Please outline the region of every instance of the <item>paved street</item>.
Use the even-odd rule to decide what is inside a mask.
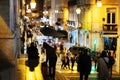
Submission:
[[[41,64],[40,63],[35,67],[34,71],[30,71],[29,67],[26,65],[27,57],[27,55],[21,55],[20,59],[19,57],[17,62],[18,64],[17,70],[18,74],[18,77],[17,75],[18,79],[19,80],[43,80],[43,78],[41,70]],[[76,71],[77,67],[76,69],[76,65],[75,63],[74,70],[75,71],[72,71],[68,69],[61,69],[61,63],[60,59],[58,59],[56,69],[56,80],[79,80],[79,73]],[[89,80],[98,80],[96,79],[97,77],[97,73],[94,69],[94,67],[92,67],[92,69],[91,73],[89,77]],[[111,80],[120,80],[118,77],[120,76],[114,75],[113,79]]]

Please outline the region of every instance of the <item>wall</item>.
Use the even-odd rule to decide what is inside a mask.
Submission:
[[[15,19],[11,17],[10,12],[11,7],[10,5],[10,1],[13,1],[11,0],[0,0],[0,80],[16,80],[16,72],[15,74],[16,70],[16,65],[15,67],[16,63],[14,51],[14,36],[12,32],[11,32],[14,27],[13,22],[10,23],[11,18],[13,20]],[[12,27],[10,26],[11,24],[12,26]],[[13,4],[12,6],[14,6]]]
[[[101,6],[103,7],[97,7],[94,1],[92,0],[92,3],[90,8],[86,8],[87,11],[86,12],[87,15],[85,15],[84,25],[86,29],[91,30],[89,31],[93,33],[89,35],[91,36],[90,38],[91,42],[90,40],[91,46],[90,44],[91,48],[94,48],[93,44],[93,40],[96,38],[98,41],[96,48],[98,51],[101,50],[105,49],[104,48],[104,46],[103,41],[104,41],[101,33],[103,25],[103,23],[107,23],[106,22],[107,18],[106,11],[107,8],[116,8],[116,24],[118,24],[118,36],[119,36],[120,31],[119,26],[120,25],[119,22],[120,22],[119,18],[120,14],[119,16],[120,7],[118,7],[118,3],[120,3],[120,2],[117,1],[119,0],[114,0],[114,3],[113,0],[104,0],[104,1],[102,0],[103,5]],[[118,73],[120,73],[120,66],[119,68],[120,64],[120,57],[119,52],[120,52],[119,48],[120,50],[119,41],[120,43],[119,39],[120,41],[119,37],[117,40],[117,50],[116,55],[117,55],[116,59],[116,63],[114,67],[114,70]],[[105,21],[105,22],[103,20],[104,17]],[[94,32],[98,32],[99,33],[94,33]]]

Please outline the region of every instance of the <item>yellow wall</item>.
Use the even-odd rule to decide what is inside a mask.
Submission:
[[[96,31],[99,33],[92,33],[88,34],[90,35],[89,41],[91,49],[92,48],[94,48],[93,44],[93,40],[96,39],[98,40],[96,41],[100,43],[97,43],[96,48],[97,49],[99,50],[101,47],[101,51],[103,47],[104,49],[103,37],[100,36],[102,35],[98,32],[101,32],[103,27],[103,24],[106,23],[107,19],[107,15],[106,10],[108,8],[116,8],[116,24],[120,25],[119,24],[119,21],[118,23],[119,17],[119,11],[118,0],[103,0],[105,1],[101,0],[103,1],[103,3],[102,7],[97,7],[96,3],[95,5],[95,0],[94,1],[92,0],[91,5],[91,7],[87,8],[85,8],[85,12],[82,13],[86,14],[84,16],[82,15],[80,16],[83,16],[83,19],[82,17],[83,21],[83,27],[82,25],[83,29],[86,29],[90,31],[90,33],[92,29],[93,32]],[[118,66],[119,68],[119,63],[117,63],[115,68],[114,69],[118,72],[120,72]],[[105,18],[105,22],[104,23],[103,18]],[[118,59],[119,59],[119,57],[115,58]]]
[[[64,15],[63,13],[64,17],[63,18],[64,24],[67,24],[68,16],[68,8],[64,8]]]
[[[104,5],[101,7],[97,7],[96,5],[92,5],[89,9],[85,8],[86,10],[87,11],[83,13],[85,13],[85,16],[83,18],[83,26],[84,24],[83,29],[86,29],[91,30],[91,27],[95,29],[93,30],[98,30],[96,31],[100,30],[101,32],[102,28],[102,24],[105,23],[106,23],[107,17],[106,19],[107,15],[106,10],[108,8],[116,8],[116,23],[118,23],[118,6],[116,5]],[[105,22],[103,22],[103,18],[105,18]]]

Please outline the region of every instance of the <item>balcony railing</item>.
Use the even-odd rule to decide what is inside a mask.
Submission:
[[[117,27],[117,24],[103,24],[103,28],[104,34],[117,34],[117,29],[118,31]]]

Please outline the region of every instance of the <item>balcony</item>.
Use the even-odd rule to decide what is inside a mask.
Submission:
[[[103,29],[104,35],[117,35],[117,24],[103,24]]]

